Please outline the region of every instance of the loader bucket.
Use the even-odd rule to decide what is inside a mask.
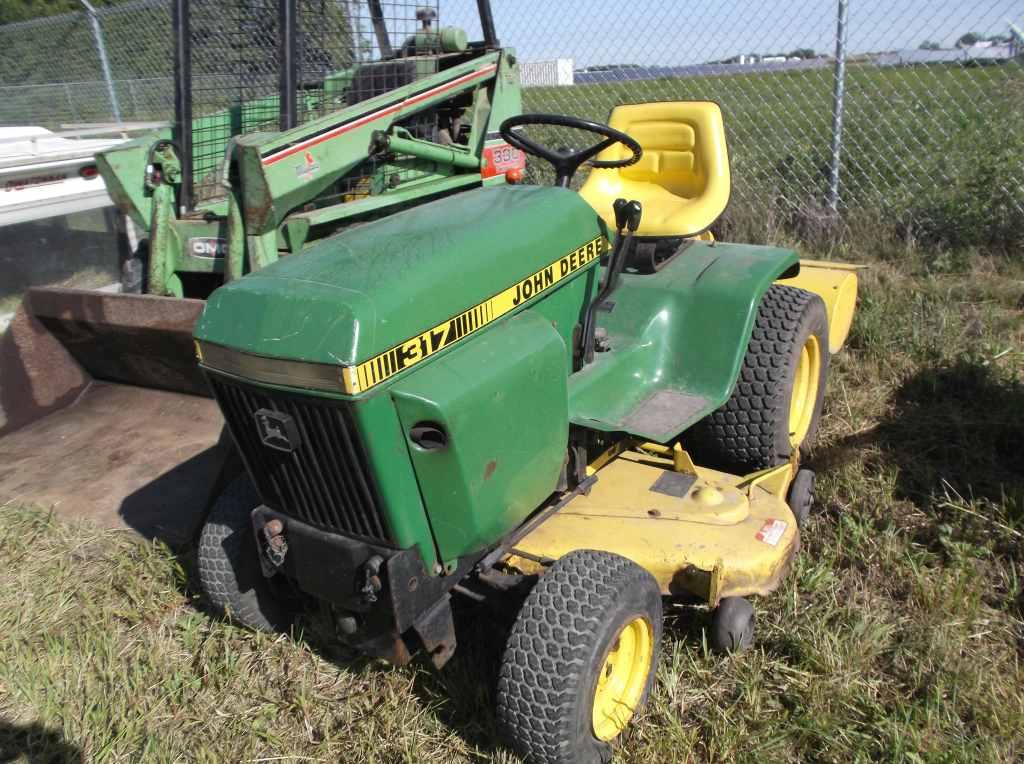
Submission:
[[[0,503],[13,502],[43,505],[72,516],[85,516],[111,527],[127,525],[146,535],[178,543],[189,540],[216,487],[230,448],[221,438],[222,418],[196,365],[191,332],[204,302],[73,289],[39,288],[29,290],[6,333],[0,339]]]

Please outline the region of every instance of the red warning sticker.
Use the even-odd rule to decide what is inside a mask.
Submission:
[[[489,178],[503,173],[515,169],[524,170],[526,165],[525,153],[505,143],[485,147],[484,152],[485,164],[482,170],[482,178]]]
[[[788,523],[782,520],[774,519],[770,519],[765,521],[761,528],[756,535],[757,540],[761,541],[771,546],[777,546],[788,526]]]

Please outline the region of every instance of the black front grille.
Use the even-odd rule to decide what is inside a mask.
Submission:
[[[367,460],[350,411],[345,404],[238,384],[215,375],[210,375],[211,385],[230,430],[255,482],[264,503],[271,508],[325,530],[391,543]],[[258,417],[274,421],[273,429],[281,436],[269,440],[277,446],[267,445]]]

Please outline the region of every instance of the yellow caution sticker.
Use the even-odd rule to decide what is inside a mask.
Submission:
[[[484,301],[358,365],[342,368],[342,381],[346,393],[353,394],[364,392],[395,375],[476,332],[552,288],[560,282],[599,258],[606,251],[607,241],[603,236],[599,236]]]

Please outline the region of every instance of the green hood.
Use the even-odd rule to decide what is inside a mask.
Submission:
[[[512,286],[600,235],[603,229],[596,212],[573,191],[553,187],[499,186],[460,193],[345,231],[213,292],[195,329],[195,338],[260,356],[328,364],[355,365],[448,320]]]

